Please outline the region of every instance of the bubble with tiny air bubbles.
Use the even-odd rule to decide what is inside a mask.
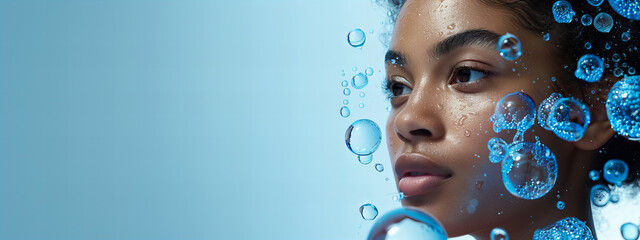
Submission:
[[[348,81],[344,80],[341,82],[341,86],[343,87],[347,87],[348,85]]]
[[[603,60],[595,55],[589,54],[585,54],[579,59],[577,64],[577,68],[574,75],[578,78],[588,82],[597,82],[602,76],[604,71],[603,64]]]
[[[343,90],[343,94],[346,96],[349,96],[351,92],[352,91],[348,88],[344,88]]]
[[[353,47],[359,47],[363,46],[366,40],[366,37],[364,32],[360,29],[357,28],[352,30],[348,33],[347,39],[350,46],[351,45]]]
[[[499,49],[499,54],[504,58],[512,61],[518,58],[522,53],[522,44],[519,38],[512,34],[508,33],[501,36],[498,41],[497,46],[498,51]]]
[[[345,141],[348,148],[350,150],[355,154],[360,156],[369,155],[376,151],[380,144],[381,140],[381,133],[380,129],[376,123],[371,120],[367,119],[360,119],[351,124],[348,128],[345,134]]]
[[[613,184],[617,184],[619,182],[623,182],[628,176],[629,168],[627,164],[623,161],[618,159],[609,159],[605,164],[603,168],[603,178],[608,182]]]
[[[372,227],[366,240],[380,240],[384,239],[389,240],[418,239],[441,240],[447,240],[447,235],[443,227],[435,218],[419,209],[410,207],[404,207],[392,211],[380,217]]]
[[[602,207],[606,205],[609,201],[610,197],[610,192],[608,188],[600,184],[597,184],[591,188],[590,197],[592,204],[598,207]]]
[[[368,83],[368,78],[365,74],[361,73],[358,73],[352,77],[352,86],[357,89],[361,89],[365,87]]]
[[[572,217],[567,217],[553,224],[548,226],[541,229],[537,229],[534,233],[533,240],[547,240],[551,239],[558,240],[567,240],[571,239],[588,240],[595,240],[588,226],[582,221],[576,218]]]
[[[592,181],[596,181],[599,180],[600,175],[598,171],[596,170],[591,170],[589,173],[589,177]]]
[[[536,109],[532,99],[526,94],[518,92],[514,92],[506,95],[502,98],[500,100],[496,105],[494,113],[489,120],[493,122],[493,128],[496,133],[504,129],[506,130],[513,129],[523,132],[530,128],[533,124],[535,120]]]
[[[490,234],[490,239],[493,240],[509,240],[509,238],[507,233],[504,229],[500,228],[493,228]]]
[[[378,214],[378,211],[376,207],[372,204],[363,204],[359,209],[360,212],[363,219],[366,220],[371,220],[375,219]]]
[[[640,20],[640,1],[636,0],[609,0],[609,3],[615,12],[616,12],[620,15],[626,18],[634,20]]]
[[[382,164],[378,163],[374,165],[376,166],[375,167],[376,171],[380,172],[384,171],[384,166]]]
[[[546,146],[539,142],[534,143],[528,142],[518,142],[510,145],[507,156],[502,163],[502,176],[503,182],[506,188],[512,195],[525,199],[537,199],[547,194],[554,186],[557,176],[557,162],[555,156]]]
[[[541,126],[545,129],[551,131],[552,129],[549,125],[548,121],[548,117],[551,110],[557,101],[561,98],[562,98],[562,95],[558,93],[552,93],[549,97],[542,101],[538,108],[537,115],[538,122],[540,126]]]
[[[562,201],[557,201],[556,206],[559,210],[563,210],[565,207],[565,203]]]
[[[637,141],[640,137],[640,76],[631,76],[616,82],[610,90],[606,103],[607,115],[612,128],[616,133],[629,139]]]
[[[369,67],[365,69],[365,74],[368,76],[372,76],[374,72],[373,68],[371,67]]]
[[[340,115],[345,118],[349,117],[350,115],[350,109],[348,107],[344,106],[340,108]]]
[[[373,158],[372,159],[372,154],[368,154],[370,155],[358,155],[358,160],[361,164],[366,165],[372,162]]]
[[[569,23],[572,21],[573,17],[575,14],[570,3],[566,1],[562,0],[558,1],[556,1],[552,7],[552,11],[555,21],[559,23]]]
[[[585,104],[574,98],[560,98],[554,105],[549,114],[548,120],[548,124],[554,133],[559,137],[567,141],[574,142],[580,140],[590,123],[591,117],[589,109]]]
[[[631,38],[631,34],[628,32],[623,32],[621,35],[621,40],[625,42],[629,41]]]
[[[626,240],[637,240],[640,234],[640,229],[634,224],[629,222],[623,224],[620,229],[622,237]]]
[[[608,14],[603,12],[597,14],[594,19],[593,22],[594,27],[599,31],[604,33],[608,33],[612,28],[614,24],[613,18]]]
[[[490,162],[495,163],[497,163],[501,161],[506,157],[507,151],[507,142],[502,139],[498,137],[495,137],[489,140],[487,145],[490,152],[489,158]]]

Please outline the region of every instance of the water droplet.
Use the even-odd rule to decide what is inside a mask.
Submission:
[[[476,181],[475,186],[476,190],[482,190],[483,182],[484,181]]]
[[[472,134],[471,133],[469,130],[465,130],[464,136],[465,135],[467,137],[468,137]]]
[[[561,239],[571,239],[590,240],[594,240],[591,231],[587,225],[582,221],[576,218],[572,217],[567,217],[553,224],[548,226],[541,229],[537,229],[534,233],[533,240]]]
[[[613,71],[614,76],[617,77],[621,77],[623,75],[624,71],[625,70],[620,69],[622,68],[616,67]]]
[[[349,101],[346,99],[344,99],[343,102],[344,105],[348,105]]]
[[[593,22],[594,27],[599,31],[604,33],[608,33],[612,28],[614,24],[613,18],[608,14],[603,12],[597,14],[594,19]]]
[[[588,14],[584,14],[581,18],[581,22],[584,26],[588,26],[592,24],[593,20],[592,16],[591,16]]]
[[[629,41],[631,38],[631,34],[628,32],[623,32],[621,36],[621,40],[625,42]]]
[[[560,98],[554,105],[550,112],[548,119],[548,124],[556,135],[564,140],[573,142],[581,139],[586,129],[590,123],[591,117],[588,107],[583,103],[574,98]]]
[[[382,216],[378,220],[373,226],[366,240],[391,239],[418,239],[441,240],[445,240],[447,239],[445,230],[435,218],[428,214],[416,208],[407,208],[403,207],[392,211]]]
[[[471,214],[475,213],[476,209],[478,205],[479,204],[477,199],[472,199],[467,206],[466,211],[467,209],[467,212]]]
[[[637,0],[609,0],[609,3],[615,12],[626,18],[634,20],[640,20],[640,2]]]
[[[365,97],[365,93],[364,92],[360,92],[359,95],[362,99],[363,98]]]
[[[344,88],[343,90],[343,94],[346,96],[350,95],[351,91],[349,88]]]
[[[549,33],[545,33],[543,36],[543,40],[545,41],[549,41],[550,39],[550,34]]]
[[[365,107],[364,103],[360,103],[359,106],[359,108],[364,108]]]
[[[608,182],[614,184],[625,181],[628,176],[629,169],[627,164],[623,161],[618,159],[611,159],[606,162],[603,168],[603,178]]]
[[[462,115],[460,119],[458,120],[457,125],[460,126],[464,125],[464,121],[468,118],[467,117],[466,115]]]
[[[357,71],[357,67],[354,66],[352,69],[352,71],[355,71],[353,72]]]
[[[639,140],[640,138],[640,76],[631,76],[616,82],[610,90],[606,103],[607,113],[612,129],[620,135],[633,140]]]
[[[371,67],[367,67],[369,68],[365,69],[365,74],[368,76],[372,76],[374,72],[373,68]]]
[[[374,165],[376,166],[375,167],[376,171],[380,172],[384,171],[384,166],[382,164],[378,163]]]
[[[602,77],[603,71],[603,61],[598,57],[594,55],[590,54],[585,54],[579,59],[577,64],[577,68],[575,72],[575,76],[580,79],[584,80],[588,82],[596,82]]]
[[[357,28],[352,30],[348,33],[347,39],[350,46],[351,45],[353,47],[361,47],[365,43],[366,37],[364,32],[360,29]]]
[[[493,114],[490,119],[494,123],[493,128],[496,133],[501,131],[503,129],[509,130],[510,129],[516,129],[523,132],[530,128],[533,124],[535,120],[535,105],[532,99],[527,95],[519,92],[515,92],[506,95],[497,103]]]
[[[360,119],[351,124],[348,128],[345,135],[345,141],[347,146],[354,154],[362,156],[365,155],[369,155],[376,151],[381,141],[381,133],[380,129],[376,123],[368,119]]]
[[[368,154],[370,155],[358,155],[358,160],[361,164],[366,165],[372,162],[372,154]]]
[[[541,126],[545,129],[550,131],[553,129],[549,126],[548,117],[550,112],[553,107],[557,101],[561,98],[562,98],[562,95],[558,93],[552,93],[549,97],[542,101],[538,108],[537,115],[538,121],[540,126]]]
[[[575,13],[572,9],[572,7],[570,3],[566,1],[562,0],[555,2],[552,8],[552,12],[555,20],[559,23],[570,23],[572,20]]]
[[[556,206],[559,210],[563,210],[565,207],[565,203],[562,201],[558,201],[556,205]]]
[[[596,184],[598,185],[593,186],[590,193],[591,202],[596,206],[601,207],[606,205],[609,201],[610,197],[610,193],[608,188],[600,184]]]
[[[612,55],[611,59],[615,62],[619,62],[621,58],[620,54],[616,53]]]
[[[495,228],[491,231],[490,235],[490,239],[493,240],[509,240],[508,234],[507,233],[504,229],[500,228]]]
[[[615,203],[617,203],[619,200],[619,196],[616,194],[611,194],[610,198],[610,202]]]
[[[348,81],[344,80],[341,82],[341,86],[343,87],[347,87],[348,85]]]
[[[340,111],[340,115],[345,118],[349,117],[350,115],[350,109],[348,107],[344,106],[342,107],[341,107]]]
[[[502,139],[498,137],[495,137],[489,140],[487,145],[490,152],[489,158],[490,162],[495,163],[497,163],[501,161],[506,157],[507,151],[507,142]]]
[[[633,75],[637,72],[636,71],[634,67],[629,67],[628,72],[629,75]]]
[[[628,222],[628,223],[623,224],[620,229],[622,237],[626,240],[637,240],[640,234],[640,229],[635,224],[631,223]]]
[[[589,48],[590,50],[592,46],[590,42],[586,42],[584,46],[586,50],[587,49],[588,50]]]
[[[366,220],[371,220],[375,219],[378,214],[378,210],[377,210],[376,206],[375,206],[371,204],[363,204],[359,209],[360,212],[363,219]]]
[[[392,108],[391,106],[387,106],[386,108],[387,112],[391,112]]]
[[[596,170],[591,170],[589,173],[589,178],[593,181],[595,181],[599,180],[600,175],[598,171]]]
[[[352,86],[356,89],[361,89],[365,87],[368,83],[368,78],[365,74],[361,73],[358,73],[352,77]]]
[[[554,185],[557,177],[557,164],[555,156],[546,146],[539,142],[534,143],[528,142],[519,142],[510,144],[506,158],[502,161],[502,176],[503,182],[507,190],[515,196],[525,199],[537,199],[548,193]]]
[[[611,44],[607,42],[605,45],[605,49],[608,50],[611,48]]]
[[[385,178],[385,181],[389,181],[389,178]]]
[[[448,24],[447,29],[452,30],[454,29],[456,25],[454,24],[456,23],[453,23],[449,25]]]
[[[593,6],[598,6],[603,3],[604,0],[587,0],[588,3]]]
[[[521,56],[522,52],[522,44],[520,40],[515,35],[508,33],[504,34],[506,35],[502,35],[498,41],[497,48],[501,56],[508,60],[512,61]]]

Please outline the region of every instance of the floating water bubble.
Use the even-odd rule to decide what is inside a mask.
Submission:
[[[344,99],[343,102],[344,105],[348,105],[349,101],[346,99]]]
[[[366,37],[364,32],[360,29],[357,28],[352,30],[348,33],[347,39],[350,46],[351,45],[353,47],[361,47],[365,43]]]
[[[614,53],[611,58],[614,62],[619,62],[621,58],[620,54],[616,53]]]
[[[537,115],[538,122],[540,126],[547,130],[552,131],[552,129],[549,125],[548,118],[549,114],[551,111],[556,102],[561,98],[562,98],[562,95],[558,93],[552,93],[549,97],[542,101],[538,108]]]
[[[605,45],[605,49],[608,50],[611,48],[611,44],[607,42]]]
[[[345,135],[345,141],[347,146],[354,154],[362,156],[365,155],[369,155],[376,151],[380,144],[381,140],[381,133],[380,129],[376,123],[371,120],[367,119],[360,119],[351,124],[348,128]]]
[[[610,183],[615,184],[619,182],[623,182],[628,176],[629,168],[627,164],[623,161],[618,159],[609,159],[605,164],[603,168],[603,177],[606,181]]]
[[[340,108],[340,115],[345,118],[349,117],[350,115],[350,109],[348,107],[344,106]]]
[[[598,171],[596,170],[591,170],[589,173],[589,178],[593,181],[595,181],[599,180],[600,175]]]
[[[598,6],[603,3],[604,0],[587,0],[588,3],[593,6]]]
[[[593,186],[590,193],[590,198],[593,205],[600,207],[604,206],[609,202],[610,198],[610,192],[608,188],[600,184],[596,184],[598,185]]]
[[[509,147],[507,157],[503,160],[502,167],[502,176],[503,182],[507,190],[515,196],[525,199],[537,199],[548,193],[554,185],[557,177],[557,164],[555,156],[546,146],[539,142],[534,143],[528,142],[514,143]]]
[[[369,67],[365,69],[365,74],[368,76],[372,76],[374,72],[373,68],[371,67]]]
[[[359,106],[359,108],[364,108],[365,104],[364,106],[364,103],[360,103]]]
[[[640,20],[640,0],[609,0],[609,3],[615,12],[616,12],[620,15],[626,18],[634,20]]]
[[[366,94],[364,92],[360,92],[359,96],[362,98],[364,98]]]
[[[626,240],[637,240],[640,234],[640,229],[635,224],[631,223],[626,223],[622,225],[620,229],[622,237]]]
[[[343,90],[343,94],[346,96],[350,95],[351,91],[349,88],[344,88]]]
[[[637,72],[636,71],[634,67],[629,67],[628,69],[628,73],[629,75],[633,75]]]
[[[545,41],[549,41],[550,39],[550,34],[549,33],[545,33],[543,36],[543,40]]]
[[[343,87],[347,87],[348,85],[348,81],[344,80],[341,82],[341,86]]]
[[[374,165],[376,166],[375,167],[376,171],[380,172],[384,171],[384,166],[382,164],[378,163]]]
[[[566,1],[562,0],[555,2],[552,8],[552,11],[555,21],[559,23],[570,23],[572,20],[575,13],[572,9],[572,7],[570,3]]]
[[[493,128],[496,133],[501,131],[503,129],[515,129],[521,132],[524,132],[532,126],[535,120],[536,109],[532,99],[526,94],[518,92],[514,92],[506,95],[496,104],[495,111],[490,120],[494,123]]]
[[[520,40],[514,35],[509,33],[505,33],[507,34],[501,36],[497,44],[497,48],[501,56],[508,60],[514,60],[521,56],[522,52],[522,44]]]
[[[590,112],[588,108],[585,104],[574,98],[560,98],[554,105],[550,112],[548,119],[548,124],[556,135],[564,140],[573,142],[581,139],[590,123]]]
[[[352,69],[352,71],[355,71],[353,72],[357,71],[357,67],[355,65]]]
[[[613,71],[614,76],[616,77],[620,77],[624,74],[624,70],[618,67],[616,67]]]
[[[623,32],[621,36],[621,40],[625,42],[629,41],[631,38],[631,36],[629,32]]]
[[[617,203],[619,200],[619,196],[616,194],[611,194],[610,198],[610,202],[615,203]]]
[[[614,24],[613,18],[608,14],[603,12],[597,14],[594,19],[593,22],[594,27],[599,31],[604,33],[608,33],[612,28]]]
[[[577,68],[574,75],[578,78],[588,82],[597,82],[602,76],[604,70],[603,65],[603,60],[595,55],[589,54],[585,54],[579,59],[577,64]]]
[[[541,229],[537,229],[534,233],[533,240],[547,240],[551,239],[558,240],[571,240],[575,239],[584,240],[594,240],[591,231],[587,225],[582,221],[576,218],[572,217],[567,217],[553,224]]]
[[[498,137],[495,137],[489,140],[487,145],[490,151],[489,160],[493,163],[497,163],[501,161],[506,157],[507,151],[507,143],[502,139]]]
[[[368,83],[368,78],[365,74],[361,73],[358,73],[352,77],[352,86],[357,89],[361,89],[365,87]]]
[[[588,50],[589,48],[590,50],[592,46],[590,42],[586,42],[584,46],[586,50],[587,49]]]
[[[493,228],[490,234],[490,239],[493,240],[509,240],[509,238],[507,233],[504,229],[500,228]]]
[[[563,201],[559,201],[556,203],[556,207],[560,210],[563,210],[565,207],[565,203]]]
[[[424,212],[416,208],[404,208],[404,207],[392,211],[380,217],[373,226],[366,240],[393,240],[416,239],[441,240],[446,240],[447,238],[446,233],[442,226],[435,218]]]
[[[372,204],[363,204],[359,209],[360,212],[363,219],[367,220],[371,220],[375,219],[378,214],[378,211],[376,207]]]
[[[584,14],[581,18],[581,21],[582,25],[587,26],[588,26],[592,24],[593,20],[592,16],[588,14]]]
[[[620,135],[630,139],[631,140],[639,140],[640,138],[640,76],[631,76],[616,82],[610,90],[606,103],[607,113],[612,129]]]
[[[368,154],[370,155],[358,155],[358,160],[361,164],[366,165],[372,162],[372,154]]]

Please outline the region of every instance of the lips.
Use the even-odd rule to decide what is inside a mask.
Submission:
[[[395,168],[396,174],[399,177],[398,188],[405,196],[409,197],[428,193],[447,181],[452,175],[450,171],[436,164],[427,157],[419,153],[404,153],[399,156],[396,162]]]

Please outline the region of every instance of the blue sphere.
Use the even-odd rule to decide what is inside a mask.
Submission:
[[[404,207],[392,211],[380,217],[373,226],[366,240],[395,240],[414,239],[437,240],[447,240],[447,236],[445,231],[441,224],[432,216],[416,208]]]
[[[640,0],[608,0],[609,3],[615,12],[624,17],[629,19],[636,20],[640,20]]]

